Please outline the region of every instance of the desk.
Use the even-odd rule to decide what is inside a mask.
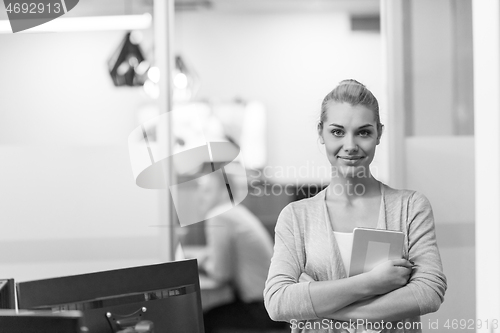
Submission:
[[[203,311],[205,312],[217,306],[231,302],[235,299],[232,287],[227,284],[221,284],[208,276],[200,274],[199,276],[200,284],[202,307]],[[183,248],[183,256],[187,259],[195,258],[199,261],[202,261],[205,256],[205,247],[201,246],[187,246]]]

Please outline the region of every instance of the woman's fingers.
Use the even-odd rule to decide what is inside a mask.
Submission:
[[[394,267],[395,266],[399,266],[404,267],[410,269],[412,269],[413,266],[408,260],[404,259],[396,259],[391,261]]]
[[[375,294],[383,294],[399,288],[407,284],[411,273],[412,264],[404,259],[398,259],[396,260],[390,260],[380,264],[367,273],[371,275],[370,281]]]

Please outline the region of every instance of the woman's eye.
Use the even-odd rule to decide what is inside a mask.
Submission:
[[[343,131],[338,129],[335,129],[330,132],[335,136],[343,136],[344,132]]]
[[[359,132],[359,135],[362,137],[366,137],[370,135],[371,133],[372,132],[365,130],[363,130]]]

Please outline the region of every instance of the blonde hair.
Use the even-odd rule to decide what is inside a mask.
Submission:
[[[321,110],[320,119],[318,125],[318,129],[320,132],[323,128],[323,124],[326,119],[326,114],[327,108],[330,102],[344,103],[348,103],[353,106],[360,105],[364,106],[374,112],[377,126],[377,131],[379,136],[381,135],[383,126],[380,121],[379,108],[378,102],[374,95],[361,83],[353,79],[348,79],[340,82],[338,86],[325,96],[321,105]]]

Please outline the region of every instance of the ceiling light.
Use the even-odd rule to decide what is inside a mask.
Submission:
[[[58,18],[38,26],[19,32],[17,33],[31,33],[54,32],[66,32],[89,31],[127,30],[135,30],[146,29],[150,27],[152,22],[152,16],[148,13],[138,15],[127,15],[105,16],[82,17]],[[12,29],[9,20],[2,20],[0,23],[0,33],[12,33]]]

